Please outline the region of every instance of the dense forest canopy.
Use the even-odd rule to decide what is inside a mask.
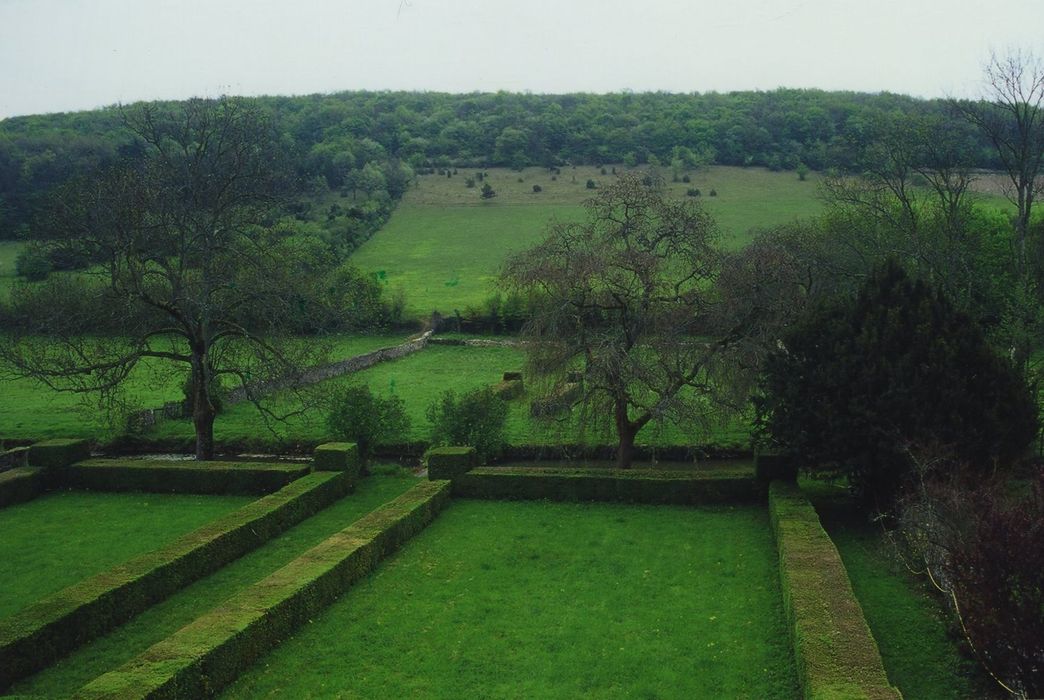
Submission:
[[[454,166],[508,166],[619,163],[630,164],[680,162],[686,166],[713,164],[792,169],[858,168],[851,152],[882,115],[938,118],[947,130],[967,134],[965,160],[978,167],[996,168],[996,156],[986,139],[963,120],[953,117],[945,100],[921,100],[903,95],[782,89],[772,91],[695,94],[641,93],[542,95],[508,93],[354,92],[296,97],[262,97],[254,101],[270,115],[292,153],[302,192],[324,187],[372,195],[345,216],[349,226],[371,228],[387,217],[387,202],[396,199],[408,184],[409,169]],[[123,126],[119,108],[111,107],[95,111],[12,118],[0,121],[0,240],[24,237],[46,194],[62,183],[119,159],[140,156],[141,146]]]

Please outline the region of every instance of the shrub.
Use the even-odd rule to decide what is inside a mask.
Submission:
[[[356,443],[364,460],[369,458],[377,445],[395,442],[402,442],[409,429],[409,422],[402,399],[395,395],[385,398],[374,396],[368,386],[359,384],[349,384],[334,397],[327,419],[327,425],[332,435],[340,439]]]
[[[607,175],[607,171],[605,167],[601,167],[600,170],[601,175]]]
[[[29,281],[41,281],[47,278],[52,270],[52,265],[46,252],[34,246],[28,246],[19,253],[15,261],[15,268],[18,275]]]
[[[691,178],[689,174],[684,174],[681,179],[683,183],[687,184],[691,182]]]
[[[776,444],[796,454],[802,464],[827,476],[845,476],[856,494],[889,503],[913,468],[909,448],[943,446],[961,461],[975,466],[982,475],[1017,459],[1036,434],[1036,406],[1028,386],[1010,364],[992,351],[978,327],[926,283],[912,280],[894,260],[874,271],[855,298],[836,301],[808,315],[785,333],[780,348],[766,359],[758,407],[758,428]]]
[[[717,195],[717,193],[715,189],[711,189],[708,194],[709,194],[710,197],[716,197]]]
[[[542,192],[542,187],[537,184],[533,184],[532,189],[533,193],[538,193]]]
[[[586,182],[586,188],[589,189],[595,189],[598,187],[593,179],[588,179]]]
[[[481,198],[486,200],[491,199],[496,196],[495,190],[491,187],[489,183],[484,183],[481,190]]]
[[[695,197],[700,196],[701,192],[698,188],[688,188],[686,194],[690,197]]]
[[[805,181],[810,171],[809,167],[803,163],[799,162],[796,167],[796,172],[800,181]]]
[[[433,446],[470,446],[475,447],[480,459],[485,461],[499,453],[505,443],[504,432],[508,409],[507,404],[487,387],[459,395],[452,390],[446,391],[427,408],[427,417],[431,425],[431,442]]]
[[[473,177],[466,177],[465,182],[466,187],[470,189],[475,187],[476,183],[476,179]]]

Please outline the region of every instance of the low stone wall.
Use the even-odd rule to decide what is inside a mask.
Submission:
[[[380,349],[343,360],[305,370],[296,381],[289,380],[268,382],[260,386],[240,387],[229,392],[224,400],[227,405],[247,400],[249,393],[268,393],[297,384],[311,384],[347,374],[354,373],[383,362],[400,358],[423,349],[430,341],[431,331],[427,331],[419,337],[396,346]]]

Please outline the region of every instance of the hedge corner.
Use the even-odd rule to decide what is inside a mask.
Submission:
[[[30,446],[28,458],[30,466],[49,468],[61,468],[89,458],[90,454],[90,447],[88,441],[81,439],[52,439],[35,443]]]
[[[428,472],[429,480],[442,480],[447,479],[451,480],[469,471],[478,464],[478,457],[476,449],[470,446],[450,446],[431,449],[428,453]]]
[[[362,466],[362,461],[358,445],[350,442],[334,442],[319,445],[315,448],[313,457],[314,469],[318,471],[342,471],[349,472],[353,479],[359,476]]]

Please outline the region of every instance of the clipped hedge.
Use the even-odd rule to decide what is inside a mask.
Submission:
[[[781,579],[785,611],[788,619],[799,678],[805,698],[820,700],[840,698],[897,699],[902,695],[889,683],[878,648],[857,601],[838,551],[821,525],[815,510],[794,482],[773,481],[769,490],[770,516],[779,551]]]
[[[453,479],[453,492],[455,496],[475,498],[529,500],[542,499],[562,501],[613,501],[666,504],[708,504],[756,502],[763,499],[763,491],[749,471],[717,472],[649,470],[525,468],[489,467],[474,469]]]
[[[18,467],[0,473],[0,508],[6,506],[31,500],[43,492],[46,486],[43,467]]]
[[[214,696],[256,660],[314,617],[357,581],[374,569],[380,561],[432,521],[449,499],[449,481],[420,482],[409,491],[337,533],[261,581],[248,588],[116,670],[104,674],[79,690],[74,697],[82,699],[117,698],[201,698]]]
[[[475,447],[467,446],[450,446],[431,449],[427,455],[428,475],[430,480],[454,479],[474,468],[478,463],[478,455]]]
[[[90,457],[90,446],[86,440],[78,439],[52,439],[31,444],[29,450],[29,465],[47,468],[59,468],[68,466]]]
[[[55,485],[59,487],[104,491],[139,491],[168,493],[264,495],[277,491],[312,471],[309,463],[278,463],[207,461],[203,462],[126,459],[89,459],[67,467],[54,474]]]
[[[327,443],[317,446],[314,451],[313,461],[314,467],[317,471],[346,471],[353,480],[359,478],[362,468],[362,460],[357,443],[341,442]]]
[[[796,481],[797,475],[797,462],[793,455],[771,451],[758,451],[754,457],[755,472],[758,479],[767,482],[775,480]]]
[[[105,633],[192,582],[214,571],[305,519],[350,491],[352,481],[345,472],[312,474],[299,479],[276,493],[266,496],[179,538],[170,544],[66,588],[0,621],[0,692],[14,682],[43,668],[80,645]]]

